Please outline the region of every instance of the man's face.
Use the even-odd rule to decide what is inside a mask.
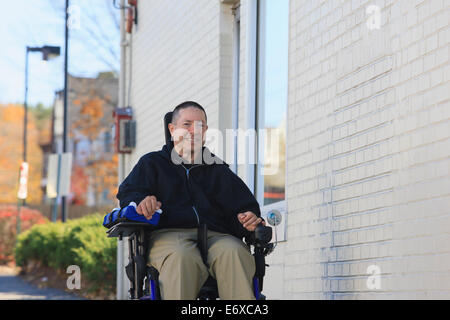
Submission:
[[[175,146],[181,146],[184,152],[192,152],[202,147],[205,142],[205,134],[208,127],[206,123],[205,115],[203,111],[194,107],[188,107],[180,110],[175,124],[169,123],[169,130],[173,139]]]

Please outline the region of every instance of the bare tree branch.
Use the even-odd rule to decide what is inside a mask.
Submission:
[[[112,18],[112,20],[117,30],[120,30],[120,26],[118,14],[117,16],[115,9],[112,4],[108,5],[107,3],[111,1],[110,0],[106,0],[105,4],[108,9],[108,11]]]
[[[104,48],[106,48],[118,63],[120,60],[118,56],[117,57],[117,52],[112,48],[116,47],[114,46],[110,43],[110,39],[108,35],[106,35],[103,31],[103,27],[95,22],[99,21],[98,17],[95,11],[92,11],[92,15],[88,12],[86,12],[86,16],[88,17],[90,22],[94,23],[95,27],[96,25],[95,31],[94,29],[89,27],[85,28],[90,35],[97,41],[100,43],[105,43]],[[118,33],[119,29],[117,29]],[[117,42],[117,46],[118,48],[118,44]]]
[[[104,27],[110,23],[114,26],[118,34],[120,27],[117,16],[114,11],[113,3],[108,0],[104,0],[104,4],[107,8],[108,14],[101,16],[107,19],[99,19],[97,12],[98,8],[82,9],[83,17],[83,24],[80,32],[71,32],[69,37],[79,40],[81,44],[87,48],[97,59],[105,64],[115,72],[117,72],[120,59],[118,52],[119,43],[114,41],[104,30],[111,27]],[[55,13],[62,18],[65,19],[65,6],[57,6],[58,1],[48,0]],[[99,50],[99,48],[103,49],[104,51]],[[101,10],[104,11],[104,6]]]

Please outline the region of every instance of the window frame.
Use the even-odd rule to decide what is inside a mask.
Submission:
[[[263,167],[263,161],[260,161],[264,154],[264,148],[260,148],[264,145],[264,135],[259,135],[260,124],[264,124],[264,92],[261,88],[260,83],[261,79],[264,79],[265,74],[263,69],[265,56],[260,52],[260,48],[264,47],[265,35],[265,9],[266,11],[265,1],[258,1],[252,9],[256,11],[256,44],[255,85],[254,90],[255,102],[253,106],[253,118],[255,122],[253,127],[258,133],[255,137],[255,152],[257,161],[257,165],[253,165],[253,188],[252,190],[260,206],[262,216],[267,218],[268,213],[275,210],[280,212],[282,216],[282,221],[278,228],[277,241],[286,241],[286,229],[287,203],[286,199],[287,191],[287,168],[285,171],[285,196],[284,200],[269,204],[264,205],[264,178],[261,174]],[[287,167],[287,146],[285,148],[285,166]],[[286,86],[286,93],[288,98],[288,86]],[[286,106],[286,117],[287,117],[288,103]],[[287,136],[287,119],[286,120],[286,138]]]
[[[234,17],[233,22],[233,61],[232,90],[232,129],[237,132],[239,125],[239,106],[240,84],[240,56],[241,42],[240,44],[241,30],[240,3],[238,3],[233,9],[233,13]],[[232,151],[233,153],[232,157],[233,161],[230,169],[237,175],[238,173],[238,139],[237,134],[233,134],[233,147]]]

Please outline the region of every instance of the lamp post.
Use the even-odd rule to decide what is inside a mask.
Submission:
[[[23,162],[27,162],[27,133],[28,111],[27,99],[28,97],[28,56],[29,52],[42,52],[42,58],[45,62],[60,55],[60,47],[54,46],[32,47],[27,46],[26,49],[25,72],[25,90],[24,109],[25,113],[24,114],[24,124],[23,147]]]
[[[23,151],[23,162],[21,166],[21,177],[20,186],[18,194],[18,198],[22,201],[22,205],[26,205],[27,189],[27,174],[28,170],[27,157],[27,135],[28,113],[28,106],[27,102],[28,96],[28,69],[29,61],[28,57],[30,52],[41,52],[43,61],[47,61],[60,55],[60,47],[56,46],[30,47],[28,46],[26,47],[25,68],[25,84],[24,107],[24,116]],[[17,233],[21,232],[20,231],[20,201],[19,202],[18,214],[17,221]],[[25,176],[22,176],[22,173],[25,173]]]

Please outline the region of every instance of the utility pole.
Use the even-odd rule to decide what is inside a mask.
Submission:
[[[68,107],[68,51],[69,29],[68,25],[69,21],[69,0],[66,0],[65,7],[65,42],[64,65],[64,87],[63,118],[63,147],[62,153],[67,153],[67,129]],[[62,222],[66,222],[67,218],[66,197],[64,194],[61,199],[61,215]]]

